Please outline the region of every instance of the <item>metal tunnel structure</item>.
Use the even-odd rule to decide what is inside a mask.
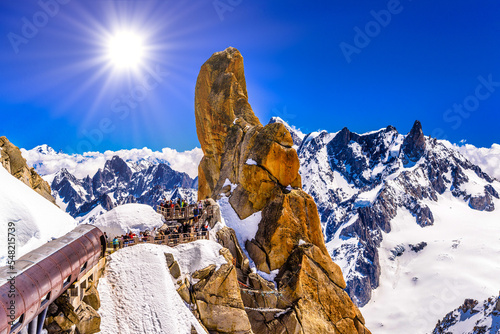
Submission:
[[[96,265],[104,254],[106,245],[102,230],[92,225],[80,225],[65,235],[42,246],[28,253],[16,260],[14,267],[6,266],[0,268],[0,334],[12,334],[17,333],[40,334],[43,327],[48,306],[75,282],[85,275],[88,271]]]

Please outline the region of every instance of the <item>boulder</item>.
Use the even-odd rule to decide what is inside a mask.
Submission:
[[[215,264],[211,264],[205,268],[199,270],[193,273],[192,276],[193,279],[197,279],[202,280],[212,275],[216,268],[216,266]]]
[[[328,333],[370,333],[364,326],[364,320],[359,311],[344,290],[345,284],[342,275],[337,271],[332,271],[328,255],[324,255],[315,245],[309,244],[296,247],[295,251],[288,259],[285,265],[281,269],[276,279],[278,282],[279,290],[285,298],[280,299],[279,307],[293,307],[305,333],[323,332]]]
[[[169,253],[164,253],[165,259],[166,259],[167,267],[170,268],[173,264],[175,261],[174,256],[173,258],[173,254]]]
[[[222,255],[227,262],[228,263],[235,263],[232,261],[235,261],[234,258],[228,248],[222,248],[219,250],[219,254]]]
[[[203,324],[210,332],[221,333],[252,333],[251,326],[245,311],[240,292],[237,280],[236,269],[232,264],[224,264],[210,276],[201,280],[193,286],[193,295],[200,319]]]
[[[90,306],[95,310],[98,310],[100,307],[100,300],[98,291],[94,285],[92,285],[85,293],[83,300],[84,302]]]
[[[178,288],[177,290],[176,290],[181,297],[184,301],[185,302],[189,304],[191,303],[190,293],[188,285],[187,286],[186,282],[183,282]]]
[[[221,217],[220,210],[216,203],[213,199],[209,198],[204,200],[208,202],[211,207],[212,205],[213,210],[209,211],[205,209],[199,219],[200,221],[212,228],[214,227],[216,223],[221,221]]]
[[[249,261],[247,257],[240,246],[235,233],[233,229],[228,227],[224,227],[217,232],[218,242],[227,249],[229,250],[232,257],[231,262],[234,258],[234,264],[237,268],[238,274],[238,279],[243,280],[250,272],[250,265]]]
[[[76,326],[79,333],[92,334],[100,332],[100,326],[101,320],[100,316],[95,309],[83,302],[82,302],[81,306],[77,310],[77,315],[80,320]]]
[[[176,279],[180,277],[181,276],[181,272],[180,267],[177,261],[175,261],[169,268],[171,274],[174,279]]]
[[[69,292],[67,290],[53,302],[48,308],[45,324],[45,328],[49,334],[66,334],[87,333],[91,334],[99,332],[101,319],[97,311],[100,307],[100,298],[94,282],[85,291],[80,304],[74,307],[70,300]]]

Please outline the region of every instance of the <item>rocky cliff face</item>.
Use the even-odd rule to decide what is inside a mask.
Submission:
[[[271,319],[251,317],[252,328],[260,333],[289,332],[290,321],[279,322],[279,318],[295,319],[293,333],[370,333],[363,325],[363,318],[344,290],[345,284],[340,268],[332,261],[326,249],[316,205],[313,199],[301,189],[300,165],[292,137],[284,125],[278,122],[263,127],[254,114],[248,102],[242,56],[235,48],[229,48],[224,51],[216,53],[202,66],[196,85],[195,111],[198,136],[204,155],[199,167],[199,198],[211,197],[217,200],[226,195],[232,208],[240,219],[244,219],[259,211],[262,217],[255,235],[247,240],[240,240],[258,270],[268,273],[277,273],[276,281],[283,298],[280,307],[285,311]],[[272,328],[267,324],[272,322]]]
[[[51,189],[48,183],[41,178],[34,169],[28,166],[25,159],[22,156],[21,152],[18,147],[9,142],[6,137],[2,136],[0,139],[0,162],[4,168],[14,176],[33,189],[42,196],[51,202],[55,204],[55,200],[51,193]]]

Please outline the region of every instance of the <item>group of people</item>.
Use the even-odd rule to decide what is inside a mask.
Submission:
[[[118,249],[121,241],[122,241],[125,245],[136,238],[140,241],[145,242],[147,241],[149,237],[155,238],[156,237],[160,234],[157,228],[156,227],[151,231],[147,230],[143,232],[141,231],[138,236],[137,234],[130,231],[127,233],[120,236],[115,236],[112,242],[114,250]]]
[[[208,225],[204,224],[200,226],[196,224],[192,224],[188,221],[181,224],[172,225],[165,228],[159,229],[155,227],[152,231],[147,230],[139,232],[139,234],[134,233],[131,231],[127,233],[120,236],[115,236],[112,242],[114,251],[120,248],[120,244],[127,245],[130,243],[134,243],[136,239],[140,242],[146,242],[149,240],[158,240],[162,239],[166,236],[171,235],[173,239],[178,239],[181,234],[185,237],[188,237],[194,233],[197,235],[200,233],[204,236],[208,230]]]
[[[211,205],[208,201],[203,201],[203,200],[196,202],[198,203],[190,204],[183,199],[180,198],[176,200],[165,200],[158,205],[162,208],[167,209],[167,216],[172,215],[178,210],[182,213],[180,214],[185,214],[185,209],[191,206],[195,224],[197,223],[200,216],[202,215],[204,207]],[[173,211],[168,212],[172,209]]]
[[[188,206],[189,204],[188,202],[183,199],[179,198],[178,197],[177,201],[173,200],[168,200],[168,202],[165,198],[164,201],[160,203],[160,206],[166,208],[184,208]]]
[[[150,230],[141,231],[138,235],[131,231],[123,235],[114,237],[112,241],[113,249],[116,250],[122,245],[128,245],[129,243],[133,243],[137,240],[141,242],[146,242],[149,240],[158,240],[162,239],[166,236],[171,235],[173,239],[179,238],[181,234],[185,237],[188,237],[194,233],[205,235],[209,229],[207,223],[199,225],[199,220],[204,208],[210,206],[210,202],[207,200],[201,200],[194,204],[190,204],[185,200],[180,198],[176,200],[165,200],[160,203],[159,206],[166,209],[179,209],[183,211],[188,207],[193,207],[193,217],[181,223],[167,223],[163,227]],[[105,233],[106,241],[108,237]]]

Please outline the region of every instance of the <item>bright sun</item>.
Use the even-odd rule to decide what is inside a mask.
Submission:
[[[137,34],[130,32],[120,32],[111,37],[108,42],[108,49],[107,55],[110,62],[117,67],[122,68],[137,68],[141,63],[143,56],[143,41]]]

